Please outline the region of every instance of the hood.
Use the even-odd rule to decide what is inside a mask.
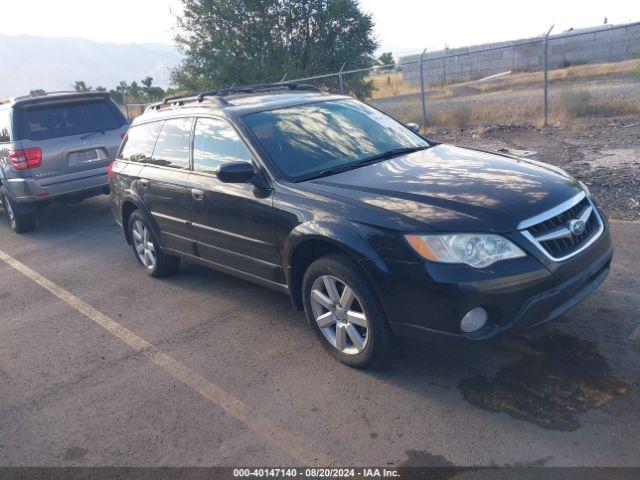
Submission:
[[[439,231],[473,231],[506,232],[515,230],[519,222],[548,210],[567,200],[580,192],[580,187],[574,179],[557,172],[542,163],[444,145],[438,145],[431,148],[345,172],[307,182],[314,189],[329,195],[343,197],[403,215]]]

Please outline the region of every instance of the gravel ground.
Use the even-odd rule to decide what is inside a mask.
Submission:
[[[440,129],[430,132],[428,136],[437,141],[475,148],[490,150],[510,148],[539,151],[540,160],[560,167],[588,185],[594,197],[610,218],[626,220],[640,220],[640,116],[618,118],[603,118],[557,123],[541,128],[528,124],[514,124],[494,125],[465,129]]]
[[[521,123],[525,122],[540,124],[543,118],[543,84],[538,85],[516,86],[512,89],[478,92],[471,88],[452,86],[447,87],[448,97],[433,97],[427,92],[426,108],[430,124],[438,126],[459,125],[471,126],[486,123]],[[640,81],[626,78],[621,80],[566,82],[550,82],[548,92],[549,119],[559,120],[566,117],[567,109],[584,108],[586,112],[597,111],[599,116],[617,116],[636,114],[640,109]],[[368,103],[404,122],[414,122],[422,124],[421,93],[406,94],[370,100]]]

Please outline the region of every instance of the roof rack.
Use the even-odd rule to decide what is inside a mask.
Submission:
[[[187,102],[197,102],[201,103],[206,97],[214,97],[223,105],[228,105],[228,101],[223,97],[236,94],[249,94],[259,92],[273,91],[283,89],[301,91],[313,91],[318,92],[322,91],[313,85],[293,83],[274,83],[270,84],[262,84],[216,89],[195,94],[188,94],[166,97],[160,102],[151,105],[146,109],[158,109],[165,105],[171,104],[174,105],[181,105]]]
[[[200,103],[205,97],[211,96],[222,97],[229,95],[244,93],[249,94],[259,92],[283,89],[302,91],[314,91],[319,92],[320,90],[316,87],[307,84],[289,83],[274,83],[270,84],[262,84],[247,86],[233,87],[222,89],[217,89],[199,93],[197,98]]]

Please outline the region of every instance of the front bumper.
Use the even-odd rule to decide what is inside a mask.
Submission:
[[[557,318],[584,299],[602,283],[609,273],[613,249],[607,228],[597,242],[578,255],[551,268],[535,257],[528,257],[511,261],[499,262],[484,270],[476,270],[463,265],[449,265],[429,263],[388,262],[393,278],[401,280],[395,282],[395,288],[380,295],[393,334],[403,337],[418,338],[439,334],[476,340],[491,338],[505,331],[530,327],[542,324]],[[466,312],[476,307],[483,307],[490,316],[484,328],[472,333],[465,333],[460,330],[460,321]]]

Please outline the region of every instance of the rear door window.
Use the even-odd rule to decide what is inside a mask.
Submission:
[[[153,151],[159,134],[164,122],[160,121],[133,126],[128,129],[127,136],[118,156],[118,159],[135,162],[144,163],[151,163]]]
[[[189,169],[190,157],[191,131],[193,120],[192,118],[176,118],[165,121],[156,143],[150,163],[155,165],[181,169]]]
[[[106,100],[95,100],[62,104],[47,104],[17,109],[18,115],[18,124],[21,138],[33,140],[41,140],[118,129],[124,124],[122,116]]]

